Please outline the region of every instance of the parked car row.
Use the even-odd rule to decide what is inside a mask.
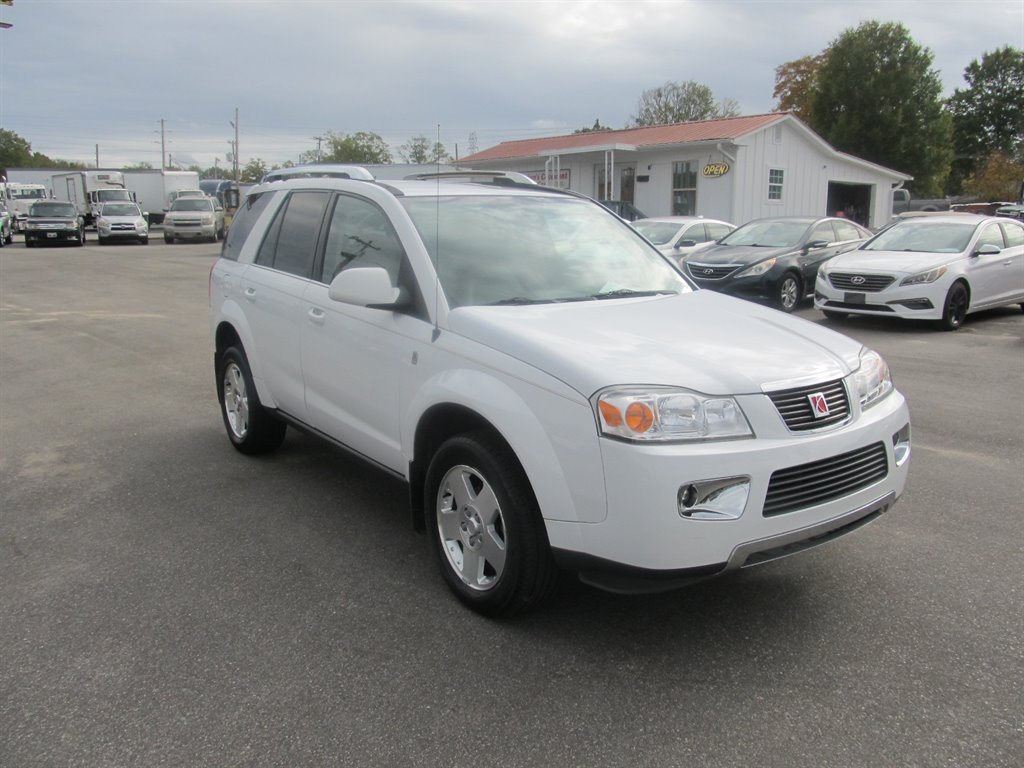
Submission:
[[[755,220],[735,229],[731,224],[692,217],[636,220],[632,225],[662,252],[677,260],[687,276],[700,287],[744,298],[767,302],[787,313],[796,309],[805,298],[813,297],[815,306],[832,320],[854,314],[933,320],[949,331],[960,327],[968,313],[1018,303],[1024,308],[1024,223],[1003,217],[951,212],[916,212],[901,215],[876,234],[844,218],[787,217]],[[713,239],[698,239],[701,232],[709,233],[713,225],[732,228],[728,233]]]
[[[171,243],[177,240],[205,240],[216,242],[222,239],[226,229],[224,208],[216,198],[200,194],[195,196],[181,196],[174,200],[165,218],[163,228],[165,242]],[[38,201],[30,207],[24,225],[26,247],[54,244],[72,244],[80,247],[86,242],[85,221],[72,202],[47,199]],[[98,243],[102,244],[126,240],[144,244],[149,243],[149,226],[144,213],[136,203],[128,201],[114,201],[100,205],[95,220]],[[13,241],[13,224],[7,208],[0,204],[0,247]]]

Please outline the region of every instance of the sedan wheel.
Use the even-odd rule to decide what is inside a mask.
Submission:
[[[956,282],[950,288],[945,300],[942,317],[940,324],[944,330],[955,331],[961,327],[965,319],[969,305],[969,296],[966,286],[961,282]]]
[[[799,279],[793,273],[787,273],[782,279],[777,289],[776,302],[777,307],[785,312],[792,312],[796,307],[802,297],[802,291]]]

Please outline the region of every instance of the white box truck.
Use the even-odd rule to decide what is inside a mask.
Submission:
[[[86,226],[93,226],[99,206],[106,202],[117,201],[133,201],[134,199],[125,186],[123,173],[119,171],[103,170],[91,170],[54,174],[52,178],[52,188],[55,199],[69,201],[75,204],[80,215],[84,218]]]
[[[19,232],[23,230],[30,206],[38,200],[44,200],[50,198],[50,191],[46,185],[34,183],[2,182],[0,186],[0,194],[4,199],[12,220],[12,232]]]
[[[172,171],[156,169],[126,169],[122,171],[126,189],[135,196],[136,201],[148,217],[150,224],[158,224],[162,222],[172,196],[182,190],[193,190],[199,188],[199,174],[194,171]]]

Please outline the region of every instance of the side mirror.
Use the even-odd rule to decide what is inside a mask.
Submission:
[[[986,243],[977,248],[972,255],[976,256],[983,255],[990,255],[999,254],[1003,250],[992,244]]]
[[[371,308],[386,309],[398,309],[403,303],[400,289],[392,285],[388,272],[380,267],[362,267],[343,270],[333,279],[328,290],[329,298],[338,302]]]
[[[807,243],[805,247],[805,251],[808,251],[823,248],[829,246],[829,240],[814,240]]]
[[[692,247],[697,244],[695,240],[690,239],[686,239],[679,242],[675,247],[679,248],[688,247]]]

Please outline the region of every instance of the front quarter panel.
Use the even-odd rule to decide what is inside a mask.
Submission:
[[[412,457],[427,464],[431,457],[413,457],[411,448],[415,443],[416,428],[427,412],[437,406],[456,404],[474,411],[492,425],[515,452],[529,479],[544,518],[550,520],[598,522],[605,518],[606,512],[602,466],[593,411],[583,396],[570,397],[515,377],[469,365],[438,371],[427,379],[410,398],[407,415],[403,417],[403,442]]]

